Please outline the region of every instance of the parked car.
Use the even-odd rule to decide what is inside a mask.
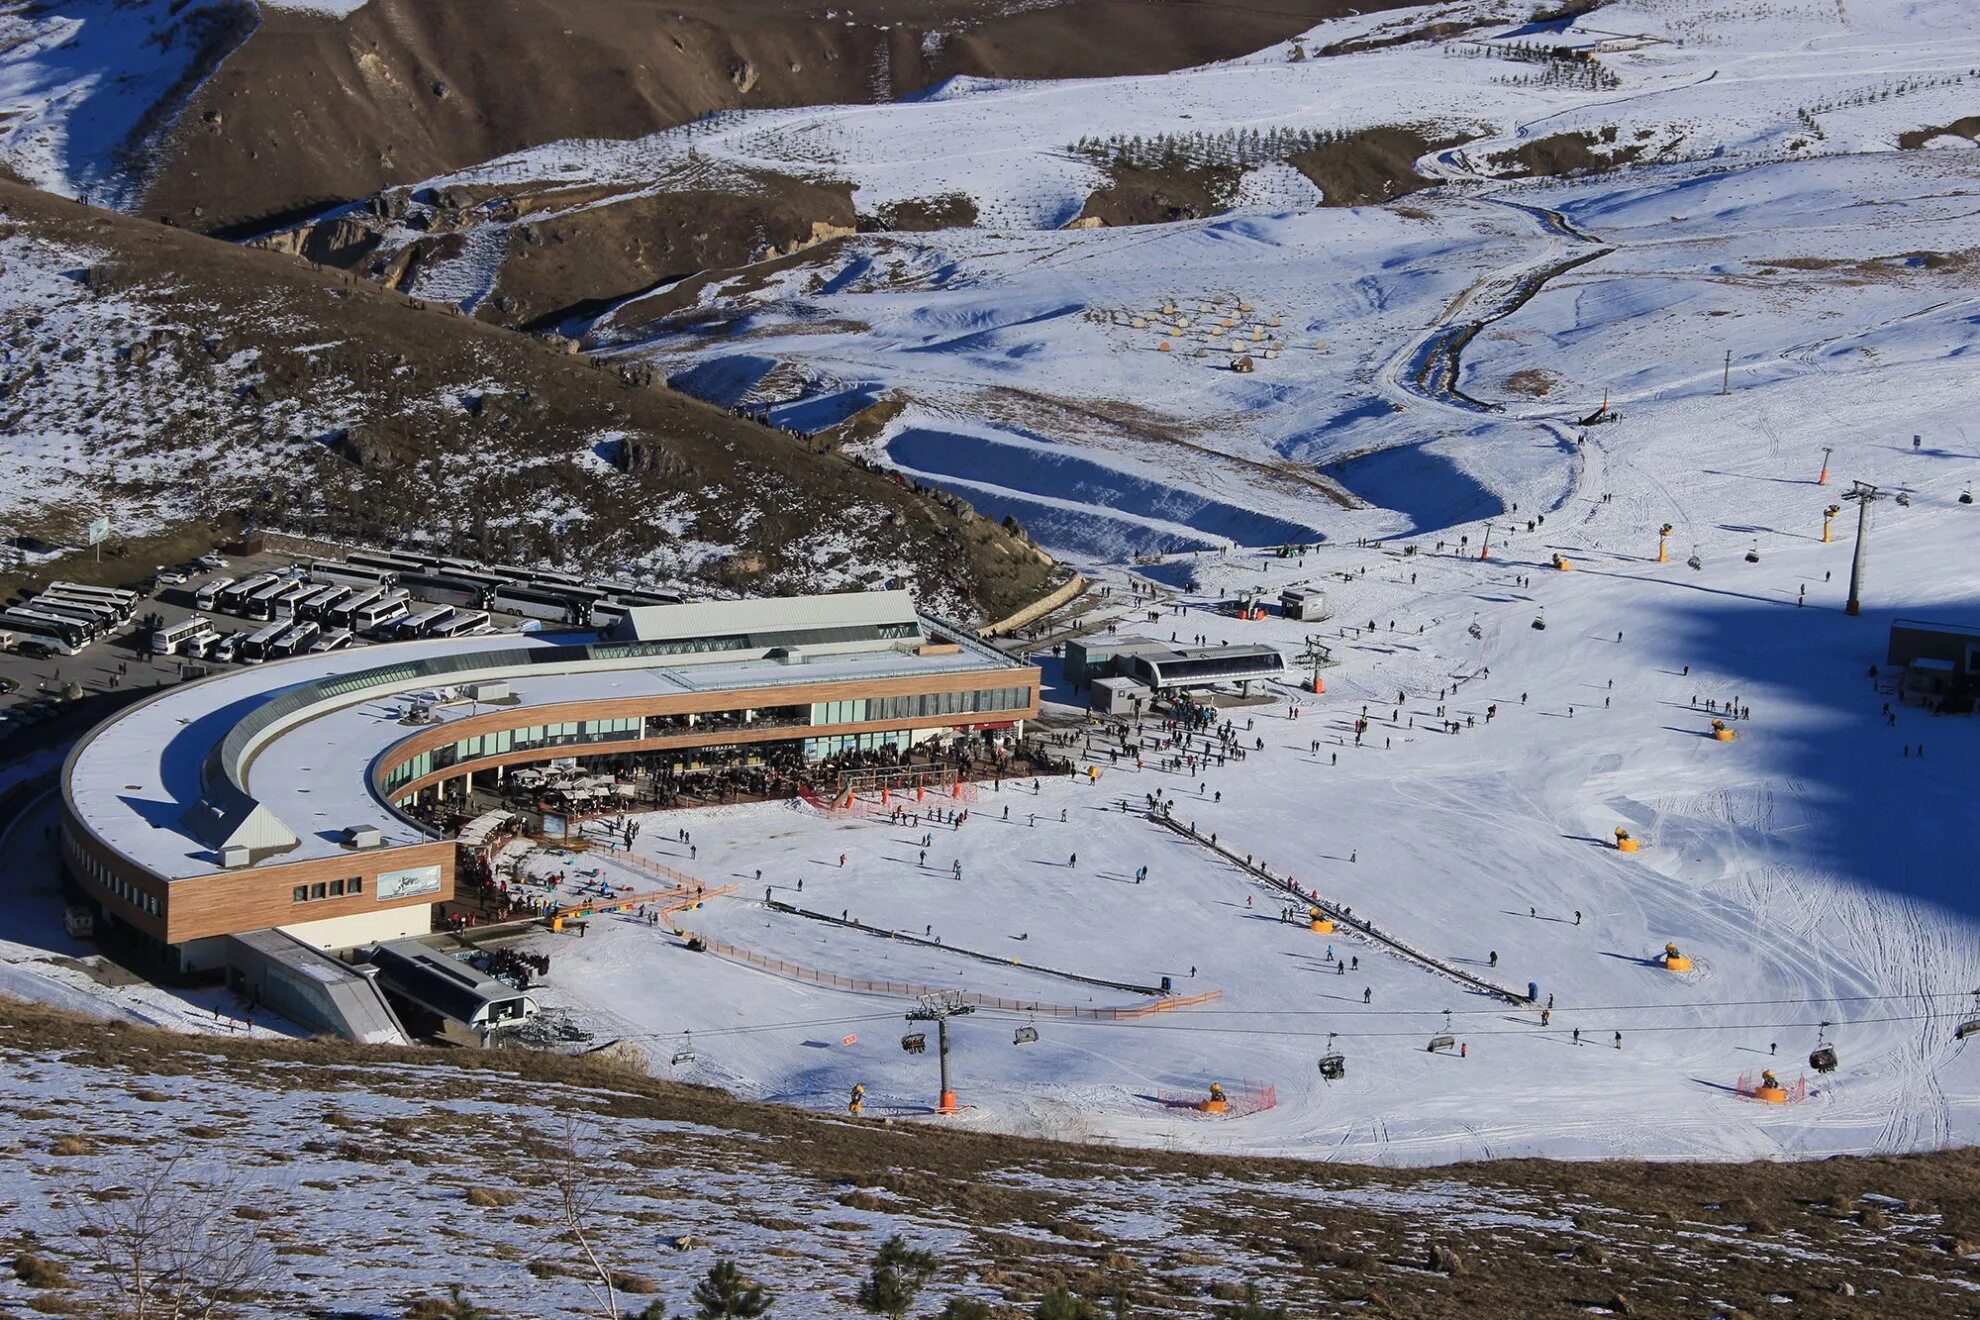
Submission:
[[[217,553],[211,552],[199,557],[197,562],[200,567],[208,571],[220,571],[229,567],[229,561]]]
[[[239,647],[239,637],[235,634],[230,633],[225,635],[208,650],[208,658],[220,662],[232,662],[236,659]]]
[[[154,575],[154,583],[160,585],[183,585],[190,580],[187,573],[179,569],[161,569]]]

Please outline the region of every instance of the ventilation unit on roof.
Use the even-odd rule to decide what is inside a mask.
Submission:
[[[372,825],[357,825],[346,828],[342,839],[346,846],[356,849],[377,848],[382,842],[382,837],[379,829]]]
[[[250,862],[250,851],[245,845],[231,844],[219,848],[220,863],[223,868],[235,868],[247,866]]]
[[[475,683],[468,686],[467,691],[473,700],[483,702],[506,701],[510,696],[509,684],[505,681],[496,680]]]
[[[768,653],[768,657],[782,664],[793,665],[805,663],[805,657],[801,647],[773,647]]]

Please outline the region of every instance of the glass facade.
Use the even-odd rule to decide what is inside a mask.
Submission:
[[[890,744],[904,753],[910,744],[911,732],[906,730],[890,731],[808,738],[803,741],[803,755],[807,761],[815,761],[853,752],[879,751]]]
[[[856,699],[811,704],[811,723],[816,725],[873,722],[1019,710],[1028,706],[1031,690],[1028,686],[967,691]]]
[[[743,729],[808,723],[817,726],[1004,713],[1026,708],[1033,692],[1028,686],[889,697],[859,698],[753,711],[731,710],[695,715],[691,724],[687,715],[635,717],[554,723],[476,735],[419,754],[388,772],[384,786],[388,792],[438,770],[512,752],[579,746],[699,732],[718,742],[723,734]],[[804,757],[815,760],[855,751],[875,751],[891,742],[905,752],[909,742],[907,730],[804,739]]]

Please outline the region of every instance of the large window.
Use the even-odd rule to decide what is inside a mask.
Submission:
[[[634,739],[641,737],[642,721],[637,717],[554,723],[473,736],[420,754],[388,773],[385,785],[388,791],[441,768],[513,751]]]
[[[949,717],[970,714],[1023,709],[1029,705],[1031,690],[1027,687],[1003,688],[862,699],[812,704],[812,723],[816,725],[870,722],[920,718]]]
[[[854,752],[874,752],[890,746],[903,752],[910,744],[911,733],[906,730],[891,731],[809,738],[804,740],[804,757],[811,762]]]

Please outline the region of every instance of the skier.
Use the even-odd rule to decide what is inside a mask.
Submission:
[[[1495,969],[1498,965],[1499,957],[1497,951],[1493,949],[1489,956],[1489,965]]]
[[[1581,923],[1583,913],[1579,910],[1574,911],[1574,924],[1578,927]]]
[[[1372,1003],[1372,987],[1365,987],[1364,992],[1364,1004]]]
[[[1077,855],[1076,852],[1070,855],[1068,865],[1070,869],[1076,869],[1077,859]]]

